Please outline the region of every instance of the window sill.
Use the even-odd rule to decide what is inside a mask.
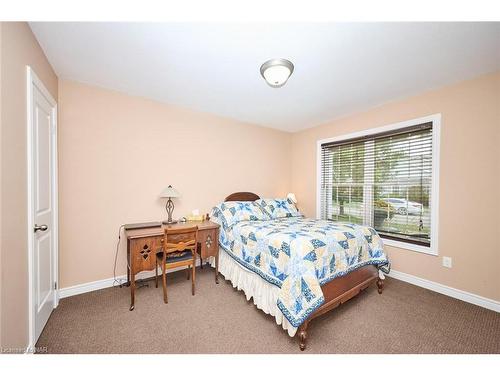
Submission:
[[[437,249],[433,246],[429,247],[395,240],[382,238],[383,244],[388,246],[409,250],[434,256],[438,256],[438,254]]]

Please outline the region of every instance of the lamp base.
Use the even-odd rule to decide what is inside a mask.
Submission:
[[[170,221],[162,221],[163,226],[164,225],[167,225],[174,224],[178,222],[177,220],[174,220]]]

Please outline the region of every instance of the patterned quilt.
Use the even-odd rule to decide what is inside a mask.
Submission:
[[[331,280],[365,265],[371,264],[383,266],[388,264],[381,239],[375,230],[366,226],[297,217],[289,217],[276,219],[238,222],[231,226],[222,226],[220,233],[220,243],[222,248],[234,259],[245,267],[281,289],[277,303],[278,307],[293,326],[297,327],[305,321],[311,313],[324,303],[324,297],[320,286]]]

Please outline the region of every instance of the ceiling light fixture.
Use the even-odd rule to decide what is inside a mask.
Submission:
[[[279,58],[277,59],[272,59],[267,61],[261,65],[260,70],[261,74],[266,81],[271,87],[276,88],[282,87],[286,83],[288,79],[294,71],[294,65],[288,60]]]

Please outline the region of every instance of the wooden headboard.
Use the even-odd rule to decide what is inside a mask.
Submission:
[[[251,192],[235,192],[226,197],[224,201],[226,202],[231,201],[255,201],[261,198],[258,195]]]

